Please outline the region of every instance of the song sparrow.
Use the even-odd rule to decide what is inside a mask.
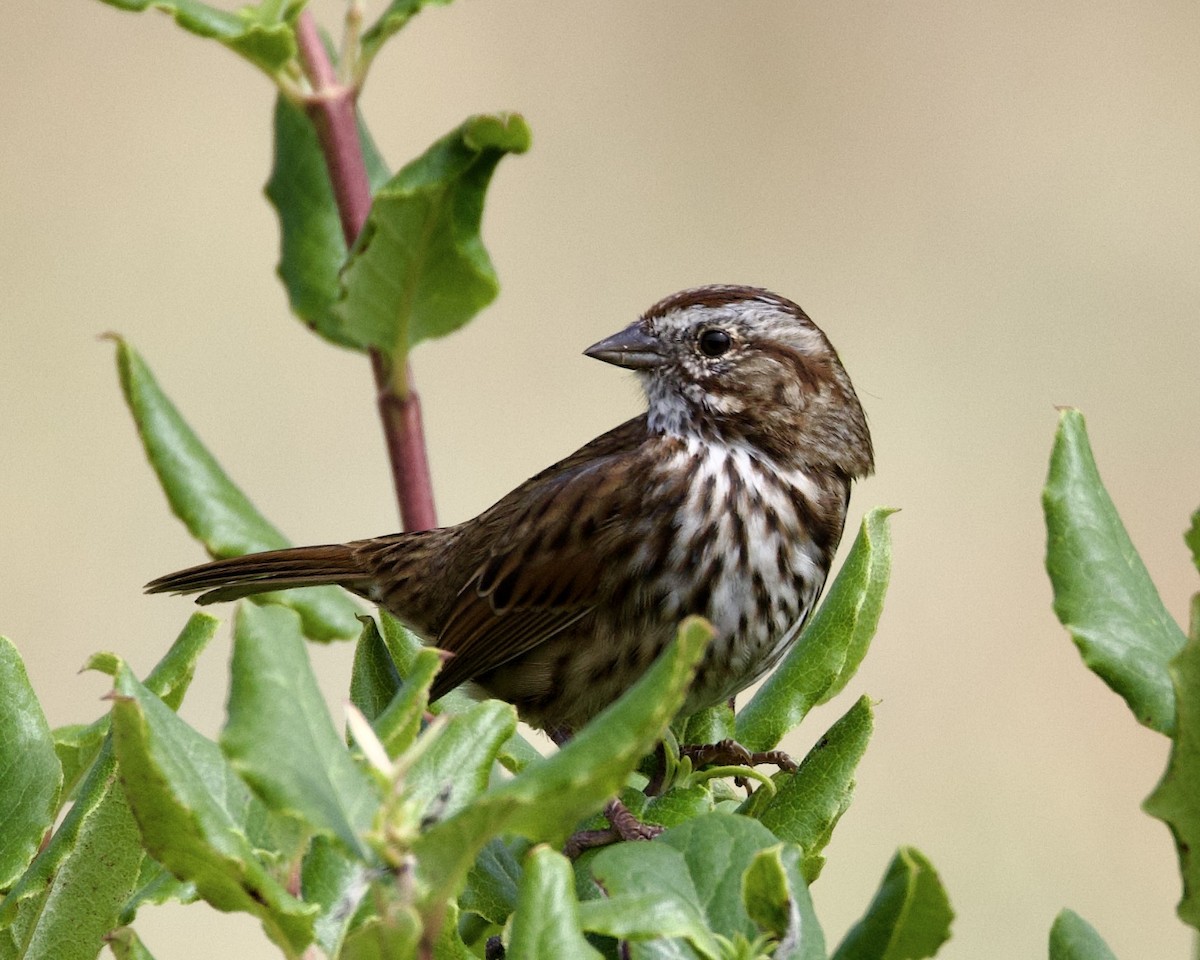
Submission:
[[[268,590],[332,582],[384,606],[427,641],[453,653],[433,687],[434,699],[468,680],[516,706],[525,722],[561,734],[576,729],[620,695],[654,660],[687,614],[701,614],[713,623],[716,635],[696,674],[684,710],[691,712],[726,700],[768,671],[794,641],[820,593],[843,530],[851,482],[872,472],[873,450],[865,417],[849,378],[827,338],[797,304],[763,289],[721,285],[687,290],[661,300],[630,326],[584,351],[588,356],[637,371],[647,394],[648,411],[599,437],[522,484],[473,520],[449,527],[331,545],[300,547],[220,560],[154,580],[148,592],[203,593],[198,603],[225,601]]]

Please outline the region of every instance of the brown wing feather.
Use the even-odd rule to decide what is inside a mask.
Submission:
[[[563,461],[543,471],[482,515],[472,534],[491,547],[460,590],[438,634],[436,644],[454,654],[437,679],[431,694],[435,697],[530,650],[589,615],[602,598],[608,561],[619,544],[621,525],[613,522],[633,509],[641,493],[632,482],[645,434],[644,418],[636,418],[602,436]]]

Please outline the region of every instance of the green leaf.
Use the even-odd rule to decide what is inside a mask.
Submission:
[[[237,486],[233,484],[163,392],[140,356],[125,341],[117,339],[117,361],[122,388],[149,460],[158,477],[173,512],[216,559],[289,546],[288,540],[264,519]],[[330,586],[263,594],[255,598],[256,602],[275,602],[290,606],[302,616],[306,636],[319,641],[357,636],[360,629],[356,616],[361,610],[342,589]]]
[[[331,310],[339,292],[339,273],[347,258],[347,247],[323,155],[313,124],[301,108],[279,95],[276,100],[274,115],[274,162],[265,193],[279,217],[281,244],[278,272],[287,292],[292,311],[318,334],[340,346],[358,348],[358,344],[346,337]],[[359,120],[359,137],[372,193],[388,180],[389,172],[365,125]]]
[[[36,960],[92,960],[102,948],[102,937],[117,924],[122,905],[134,889],[144,855],[138,830],[117,777],[117,766],[110,741],[105,743],[77,794],[76,800],[48,844],[0,905],[0,956]]]
[[[0,785],[0,824],[0,890],[8,890],[33,859],[41,842],[54,822],[63,778],[62,767],[56,755],[54,740],[37,697],[30,684],[22,659],[10,640],[0,635]]]
[[[464,889],[459,898],[460,907],[465,911],[474,913],[497,925],[502,925],[516,908],[523,874],[522,857],[529,845],[524,840],[506,841],[500,838],[495,838],[487,843],[470,869]]]
[[[1049,945],[1049,960],[1116,960],[1115,956],[1092,926],[1072,911],[1064,909],[1056,918],[1050,932]]]
[[[417,949],[422,933],[421,919],[413,904],[400,896],[392,883],[384,884],[375,883],[370,890],[372,912],[347,935],[338,960],[409,960],[418,956]]]
[[[146,677],[145,686],[173,710],[178,710],[194,677],[196,665],[201,654],[215,635],[220,622],[215,616],[202,612],[194,612],[167,652]]]
[[[361,619],[363,629],[356,646],[350,684],[350,701],[370,721],[375,721],[384,711],[400,690],[403,682],[372,618],[363,615]]]
[[[371,780],[356,763],[333,725],[312,670],[296,614],[283,606],[241,604],[235,623],[228,718],[220,746],[235,768],[274,812],[298,819],[312,829],[336,837],[346,850],[363,859],[369,857],[360,835],[370,827],[380,802]]]
[[[530,852],[526,860],[517,909],[513,916],[508,951],[512,956],[537,960],[560,960],[564,958],[592,958],[600,960],[601,954],[589,945],[580,928],[571,863],[561,854],[540,844]]]
[[[105,939],[116,960],[154,960],[153,956],[141,941],[137,934],[131,927],[123,926],[110,932]]]
[[[631,941],[673,939],[687,940],[704,958],[721,957],[720,945],[709,926],[701,899],[684,854],[670,845],[655,842],[615,844],[600,851],[591,862],[591,872],[607,896],[579,903],[579,921],[583,929],[614,938]]]
[[[858,535],[827,596],[801,634],[793,649],[737,716],[737,740],[753,752],[775,748],[785,734],[799,725],[812,707],[828,701],[845,687],[864,657],[877,628],[889,582],[891,563],[891,537],[887,519],[895,510],[876,507],[864,516]]]
[[[145,849],[180,879],[193,881],[200,895],[219,910],[247,912],[260,919],[268,936],[291,957],[298,957],[312,939],[315,907],[297,901],[259,858],[261,850],[286,860],[298,854],[298,837],[291,827],[267,811],[238,777],[215,744],[198,734],[142,685],[122,663],[117,675],[113,711],[113,740],[120,762],[123,788],[140,827]]]
[[[486,790],[497,753],[517,727],[516,710],[509,704],[494,700],[487,700],[476,704],[469,711],[451,716],[445,726],[434,735],[431,743],[423,749],[405,776],[405,797],[424,815],[443,819],[458,812]]]
[[[752,859],[742,878],[742,901],[752,921],[778,942],[772,960],[826,960],[824,936],[817,920],[807,885],[802,873],[803,850],[793,844],[781,844],[761,851]]]
[[[406,682],[419,676],[423,678],[430,667],[430,660],[419,661],[422,656],[427,657],[431,648],[424,647],[418,638],[394,617],[381,608],[378,613],[381,634],[399,674]],[[502,765],[511,772],[517,773],[534,763],[540,762],[543,756],[518,732],[514,732],[501,749],[498,758]],[[449,692],[428,708],[434,715],[460,713],[470,709],[477,701],[459,687]],[[390,724],[399,718],[381,718],[376,730],[389,750],[389,756],[394,756],[388,737],[395,735]]]
[[[426,5],[446,6],[451,0],[393,0],[373,25],[363,33],[361,43],[361,59],[365,68],[373,59],[388,38],[400,30]]]
[[[177,878],[150,857],[144,857],[134,891],[123,906],[118,920],[123,926],[133,923],[139,909],[144,905],[159,905],[169,902],[191,903],[196,901],[199,897],[194,884]]]
[[[413,745],[421,729],[422,722],[428,706],[429,690],[442,662],[439,652],[432,648],[422,649],[414,661],[412,671],[396,694],[372,725],[390,759],[397,759]]]
[[[63,778],[61,797],[63,801],[69,800],[98,754],[109,727],[109,719],[106,715],[90,724],[73,724],[55,728],[52,732],[55,753],[60,764]]]
[[[1168,665],[1186,639],[1165,608],[1100,479],[1088,441],[1084,419],[1077,409],[1062,410],[1043,498],[1048,535],[1046,565],[1054,590],[1054,612],[1070,633],[1088,667],[1124,698],[1140,723],[1170,736],[1175,726],[1175,705]]]
[[[734,712],[726,702],[678,719],[671,725],[678,743],[685,745],[718,743],[723,740],[735,737],[735,719]]]
[[[1190,527],[1186,533],[1184,539],[1191,552],[1194,564],[1200,571],[1200,508],[1192,515]]]
[[[779,844],[778,838],[760,823],[750,818],[718,812],[714,812],[664,832],[657,842],[673,847],[683,854],[710,929],[729,937],[740,934],[752,939],[757,932],[757,928],[747,913],[741,899],[742,875],[759,851]]]
[[[207,613],[195,612],[167,652],[146,678],[145,686],[174,710],[178,709],[193,678],[198,658],[214,635],[220,621]],[[90,724],[65,726],[54,731],[54,746],[63,770],[63,797],[70,796],[97,756],[109,729],[110,719],[107,714]],[[107,668],[101,671],[115,677],[120,659],[106,654],[93,657],[87,665],[97,670],[103,660]]]
[[[329,957],[337,957],[368,887],[369,871],[363,862],[349,858],[333,840],[316,835],[303,862],[301,876],[302,897],[306,903],[315,904],[321,909],[315,923],[315,940]]]
[[[459,919],[460,913],[458,908],[452,900],[448,905],[440,934],[434,943],[433,954],[433,960],[477,960],[476,956],[465,946],[459,931]]]
[[[486,189],[497,165],[504,154],[525,152],[531,139],[527,125],[519,115],[483,116],[474,116],[403,168],[377,192],[367,221],[342,273],[342,292],[334,308],[343,328],[340,335],[363,348],[376,348],[389,359],[394,379],[402,373],[410,349],[424,339],[447,335],[465,324],[498,294],[498,280],[479,233]]]
[[[864,753],[873,728],[871,703],[868,697],[862,697],[829,730],[812,749],[794,774],[781,773],[777,778],[780,783],[778,791],[761,813],[759,820],[778,837],[798,844],[804,850],[803,873],[806,883],[812,883],[819,875],[825,859],[820,853],[828,843],[838,821],[850,804],[855,784],[854,776],[857,765]]]
[[[1191,638],[1169,667],[1178,711],[1170,758],[1162,779],[1143,805],[1146,812],[1167,824],[1172,833],[1177,849],[1183,886],[1183,896],[1177,908],[1180,919],[1200,930],[1200,847],[1200,593],[1192,598],[1191,621]]]
[[[271,76],[275,76],[298,53],[290,21],[304,4],[293,1],[288,3],[262,3],[245,7],[236,12],[228,12],[194,0],[104,0],[109,4],[123,10],[139,12],[151,8],[165,11],[183,28],[197,35],[216,40],[239,54]]]
[[[593,812],[618,791],[641,757],[652,749],[683,702],[695,670],[711,637],[711,626],[694,616],[684,621],[675,640],[631,689],[594,719],[554,755],[529,766],[510,781],[487,792],[468,807],[424,832],[414,846],[425,903],[432,909],[456,892],[482,847],[494,837],[508,831],[534,841],[561,844],[577,822]]]
[[[954,915],[940,880],[929,861],[914,848],[906,847],[897,851],[885,874],[878,891],[863,917],[848,933],[833,955],[832,960],[923,960],[934,955],[950,935],[950,927]]]
[[[643,797],[644,805],[638,813],[639,817],[647,822],[668,827],[674,827],[711,811],[714,804],[713,795],[706,784],[694,784],[692,785],[675,787],[658,796],[646,799],[640,791],[635,791]]]

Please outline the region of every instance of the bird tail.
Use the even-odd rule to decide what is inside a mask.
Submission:
[[[356,592],[366,589],[371,578],[370,571],[364,567],[356,550],[350,544],[333,544],[275,550],[218,560],[173,573],[151,581],[144,588],[147,593],[201,594],[196,603],[207,604],[235,600],[252,594],[298,587],[327,584],[338,584]]]

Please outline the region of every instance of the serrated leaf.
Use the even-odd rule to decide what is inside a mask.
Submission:
[[[537,960],[561,960],[566,957],[582,960],[600,960],[601,954],[589,944],[581,931],[579,923],[579,905],[576,899],[571,864],[563,855],[540,844],[530,852],[527,858],[516,911],[513,915],[508,951],[512,956]]]
[[[551,757],[531,765],[510,781],[492,789],[463,810],[422,834],[413,847],[427,910],[433,911],[458,889],[478,853],[489,840],[505,832],[523,836],[532,841],[560,844],[578,821],[598,809],[606,799],[616,793],[641,757],[653,747],[680,706],[711,636],[711,627],[703,620],[692,617],[682,623],[677,636],[640,680]]]
[[[247,912],[259,918],[269,937],[291,957],[297,957],[313,939],[314,907],[297,901],[261,861],[257,851],[277,851],[286,858],[296,854],[297,839],[292,828],[269,813],[234,772],[215,744],[198,734],[149,691],[123,665],[117,674],[113,710],[113,742],[120,761],[123,788],[139,824],[146,850],[179,878],[194,882],[201,896],[219,910]]]
[[[929,861],[913,847],[899,849],[889,865],[879,888],[865,914],[848,933],[833,955],[832,960],[923,960],[934,955],[950,935],[950,927],[954,914],[939,878]]]
[[[498,294],[498,280],[479,233],[486,189],[499,161],[507,154],[525,152],[531,139],[527,125],[519,115],[472,117],[402,169],[376,193],[369,215],[342,274],[342,290],[333,310],[341,325],[340,335],[363,348],[375,348],[388,358],[394,378],[403,370],[410,349],[424,339],[447,335],[465,324]],[[396,381],[398,395],[404,393],[405,385]]]
[[[376,21],[362,35],[360,56],[365,68],[373,59],[387,39],[403,28],[422,8],[428,5],[446,6],[452,0],[393,0]]]
[[[1056,918],[1050,932],[1049,943],[1049,960],[1116,960],[1115,956],[1094,928],[1073,911],[1064,909]]]
[[[753,857],[742,878],[742,901],[751,920],[777,942],[771,960],[826,960],[824,937],[816,918],[810,894],[802,872],[803,851],[795,844],[781,844],[761,851]]]
[[[522,859],[528,847],[527,841],[495,838],[487,843],[470,869],[464,889],[458,900],[462,910],[477,914],[493,924],[502,925],[516,908],[523,874]]]
[[[21,657],[10,640],[0,635],[0,785],[0,824],[0,890],[8,890],[33,859],[39,846],[55,819],[63,776],[51,732],[37,697],[31,686]]]
[[[154,960],[153,956],[144,945],[134,930],[127,926],[122,926],[110,932],[105,939],[116,960]]]
[[[1169,667],[1177,708],[1177,719],[1168,766],[1158,785],[1142,806],[1148,814],[1163,821],[1170,829],[1176,845],[1184,893],[1177,908],[1180,919],[1200,930],[1200,858],[1197,854],[1200,843],[1200,593],[1193,597],[1191,615],[1191,638]]]
[[[280,260],[276,270],[286,289],[292,311],[319,335],[341,346],[359,349],[359,345],[346,337],[331,310],[339,291],[339,273],[345,263],[348,250],[324,158],[313,124],[301,108],[279,95],[276,100],[273,125],[274,137],[274,163],[264,191],[280,220]],[[389,179],[389,171],[361,119],[358,128],[363,157],[372,193]]]
[[[336,837],[347,851],[364,860],[370,856],[360,836],[370,827],[380,802],[371,780],[355,762],[333,724],[312,671],[296,613],[282,606],[242,604],[236,616],[227,724],[221,735],[221,748],[239,774],[274,812],[298,819],[313,830]]]
[[[804,852],[803,875],[806,883],[815,882],[825,862],[821,852],[828,843],[839,819],[850,805],[855,785],[855,770],[865,751],[873,728],[873,721],[870,698],[862,697],[835,723],[810,751],[794,774],[781,773],[777,778],[779,790],[759,815],[759,820],[779,838],[798,844]]]
[[[77,798],[49,842],[0,905],[0,956],[36,960],[91,960],[101,951],[104,934],[115,926],[123,904],[133,890],[144,855],[139,832],[117,778],[117,767],[111,744],[106,741],[77,794]]]
[[[845,687],[864,657],[877,628],[889,582],[891,563],[891,542],[888,518],[896,510],[876,507],[865,515],[853,546],[826,597],[780,666],[773,672],[737,716],[737,740],[752,751],[773,749],[788,732],[798,726],[812,707],[828,701]]]
[[[289,546],[287,539],[267,521],[225,473],[161,389],[144,361],[125,341],[117,339],[117,362],[122,388],[146,452],[172,510],[215,559]],[[255,598],[255,602],[288,604],[302,616],[306,636],[319,641],[358,636],[360,608],[340,588],[329,586],[262,594]]]
[[[1042,499],[1048,532],[1046,565],[1054,590],[1054,612],[1068,630],[1088,667],[1125,700],[1140,723],[1169,736],[1175,728],[1175,705],[1168,665],[1184,644],[1184,635],[1166,610],[1101,481],[1088,440],[1084,418],[1077,409],[1062,410]]]
[[[166,12],[183,28],[199,36],[214,39],[241,55],[271,76],[275,76],[298,52],[290,21],[304,4],[295,0],[287,3],[262,3],[245,7],[236,12],[230,12],[193,0],[103,0],[111,5],[124,10],[138,12],[153,8]]]

